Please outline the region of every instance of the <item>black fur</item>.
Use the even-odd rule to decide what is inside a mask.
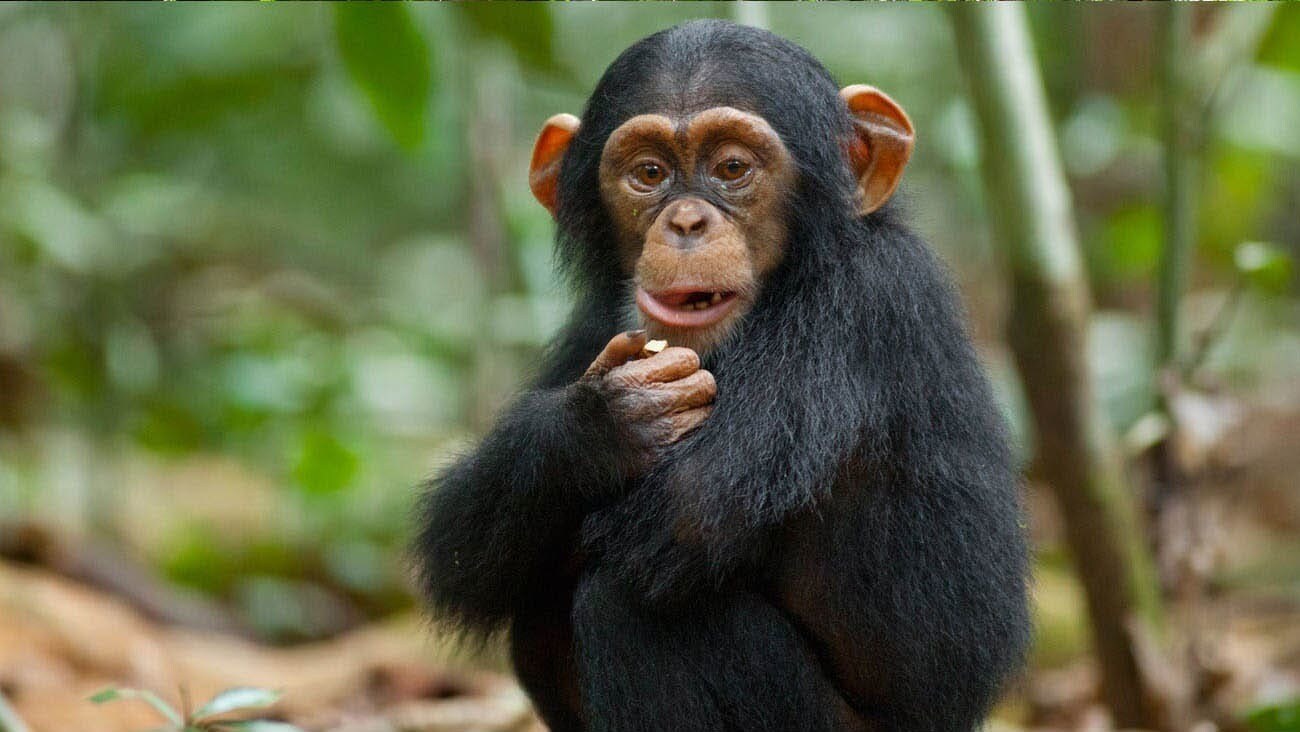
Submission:
[[[486,633],[513,625],[514,655],[523,682],[555,732],[651,730],[973,730],[1020,661],[1028,640],[1025,543],[1019,523],[1016,476],[997,409],[961,322],[961,309],[937,261],[891,205],[863,219],[852,212],[853,180],[842,151],[851,123],[830,74],[804,50],[765,31],[704,20],[652,35],[621,54],[597,85],[564,162],[560,181],[559,257],[580,296],[572,320],[554,344],[535,387],[522,396],[474,452],[434,481],[425,500],[417,551],[425,593],[436,613],[468,631]],[[599,154],[610,132],[635,113],[688,112],[724,104],[758,113],[773,125],[799,166],[786,256],[731,339],[703,359],[719,384],[715,410],[700,429],[681,440],[639,480],[622,480],[630,462],[599,396],[573,383],[622,323],[628,292],[596,181]]]

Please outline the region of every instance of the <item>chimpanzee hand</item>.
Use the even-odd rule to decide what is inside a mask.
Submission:
[[[645,346],[647,339],[644,330],[619,334],[611,339],[580,380],[578,385],[592,388],[602,396],[624,439],[630,440],[630,478],[642,473],[664,449],[702,424],[712,410],[712,403],[716,395],[716,385],[713,375],[700,367],[700,359],[694,350],[681,347],[670,347],[645,359],[631,361]]]

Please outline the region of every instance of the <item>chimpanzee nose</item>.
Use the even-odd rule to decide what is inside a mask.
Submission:
[[[713,207],[701,201],[687,199],[673,204],[666,213],[667,224],[670,230],[678,239],[677,246],[691,246],[697,243],[708,230],[711,220],[715,214]]]

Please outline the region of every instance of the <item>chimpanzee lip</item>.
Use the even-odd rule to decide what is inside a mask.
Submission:
[[[664,325],[679,328],[701,328],[716,324],[733,308],[738,299],[733,291],[696,286],[668,288],[651,292],[638,286],[636,292],[636,302],[640,310],[648,317]],[[718,301],[700,309],[684,308],[687,303],[714,299]]]

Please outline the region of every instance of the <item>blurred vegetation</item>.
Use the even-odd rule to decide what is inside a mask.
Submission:
[[[178,583],[227,604],[261,637],[284,641],[317,637],[408,604],[401,555],[414,483],[477,433],[522,380],[567,311],[567,294],[551,267],[552,222],[528,194],[524,172],[534,132],[555,111],[578,111],[605,65],[634,39],[682,20],[731,12],[715,5],[639,5],[614,12],[579,6],[143,6],[0,5],[0,525],[35,520],[122,545]],[[1123,434],[1156,406],[1151,311],[1163,227],[1152,9],[1037,5],[1029,8],[1096,301],[1091,359],[1107,415]],[[1300,6],[1277,8],[1257,57],[1230,68],[1208,113],[1188,319],[1191,339],[1230,297],[1235,311],[1203,360],[1216,382],[1247,391],[1300,380],[1299,306],[1289,269],[1300,246]],[[917,224],[944,256],[963,290],[976,335],[1028,461],[1032,454],[1017,377],[999,336],[1007,304],[999,251],[990,241],[977,168],[981,153],[945,19],[938,9],[914,7],[773,6],[766,13],[771,29],[806,46],[844,83],[871,82],[901,101],[918,125],[918,148],[904,191]],[[1078,634],[1077,619],[1049,601],[1044,639],[1064,642]],[[1205,8],[1196,14],[1197,29],[1212,27],[1234,8]],[[1064,570],[1047,563],[1047,584]]]

